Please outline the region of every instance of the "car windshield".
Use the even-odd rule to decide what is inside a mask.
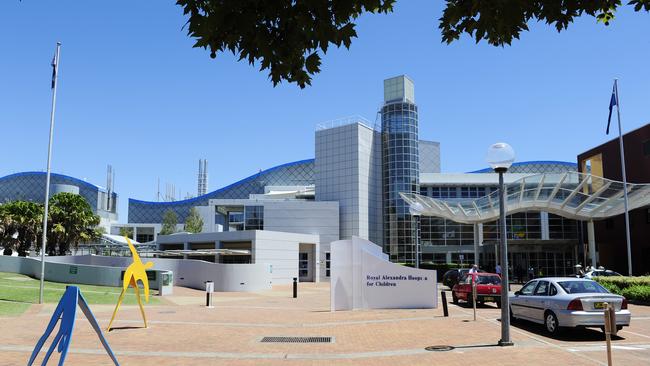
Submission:
[[[501,284],[501,279],[499,276],[493,275],[487,276],[479,275],[476,280],[477,284],[484,285],[497,285]]]
[[[569,294],[592,293],[609,293],[606,289],[594,281],[562,281],[557,283],[563,288],[565,292]]]

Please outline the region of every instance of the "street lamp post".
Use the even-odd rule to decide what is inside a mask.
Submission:
[[[507,241],[506,222],[506,212],[505,208],[506,194],[503,175],[507,171],[514,161],[515,157],[514,151],[511,146],[505,143],[496,143],[489,147],[486,159],[488,163],[499,175],[499,198],[500,220],[500,242],[501,246],[500,255],[500,262],[502,270],[501,293],[501,338],[498,343],[501,346],[511,346],[513,343],[510,338],[510,334],[509,330],[510,324],[510,312],[508,292],[509,284]]]
[[[415,235],[416,233],[415,254],[415,267],[418,268],[420,267],[420,221],[422,213],[424,207],[418,202],[417,202],[410,206],[409,210],[410,214],[416,218],[416,228]]]

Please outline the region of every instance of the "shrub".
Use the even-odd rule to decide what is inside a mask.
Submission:
[[[650,303],[650,286],[633,285],[622,290],[621,294],[627,299],[633,301],[639,302]]]
[[[635,286],[643,286],[650,287],[650,276],[627,277],[623,276],[616,276],[612,277],[596,277],[595,280],[605,287],[608,285],[613,285],[617,286],[620,290],[624,290],[628,287]]]
[[[635,302],[650,303],[650,276],[627,277],[623,276],[618,276],[614,277],[596,277],[595,280],[608,290],[613,293],[621,295],[630,301]]]

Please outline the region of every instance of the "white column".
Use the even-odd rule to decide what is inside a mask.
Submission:
[[[592,221],[588,221],[587,225],[588,247],[590,256],[591,264],[592,267],[596,267],[596,256],[595,241],[594,222]]]
[[[548,240],[550,239],[549,220],[548,212],[542,211],[541,213],[540,211],[541,235],[541,239],[544,240]]]
[[[478,265],[480,269],[479,246],[482,241],[482,224],[474,224],[474,259],[474,263]]]

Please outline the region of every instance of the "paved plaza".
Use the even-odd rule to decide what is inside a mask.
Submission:
[[[211,309],[204,307],[204,292],[175,287],[173,296],[163,297],[161,305],[145,306],[150,328],[144,329],[137,306],[123,306],[118,314],[114,329],[106,336],[122,365],[332,365],[425,365],[605,365],[604,333],[597,330],[568,331],[556,338],[546,337],[541,326],[518,321],[510,330],[515,346],[503,348],[495,346],[500,337],[499,309],[487,306],[478,309],[476,322],[471,308],[449,304],[449,317],[443,317],[442,308],[417,310],[370,310],[329,312],[329,284],[304,283],[299,285],[299,298],[292,299],[290,286],[275,286],[273,290],[259,293],[215,293],[215,307]],[[0,319],[0,365],[24,365],[54,310],[54,304],[32,306],[21,316]],[[630,305],[633,317],[631,326],[624,329],[614,341],[613,357],[615,365],[647,365],[650,358],[650,307]],[[66,365],[112,365],[88,323],[79,312]],[[268,336],[320,336],[333,337],[333,343],[262,343],[261,339]],[[92,309],[102,327],[106,327],[113,309],[112,305],[93,305]],[[450,345],[454,350],[442,352],[425,351],[425,346]],[[56,352],[50,363],[58,359]]]

